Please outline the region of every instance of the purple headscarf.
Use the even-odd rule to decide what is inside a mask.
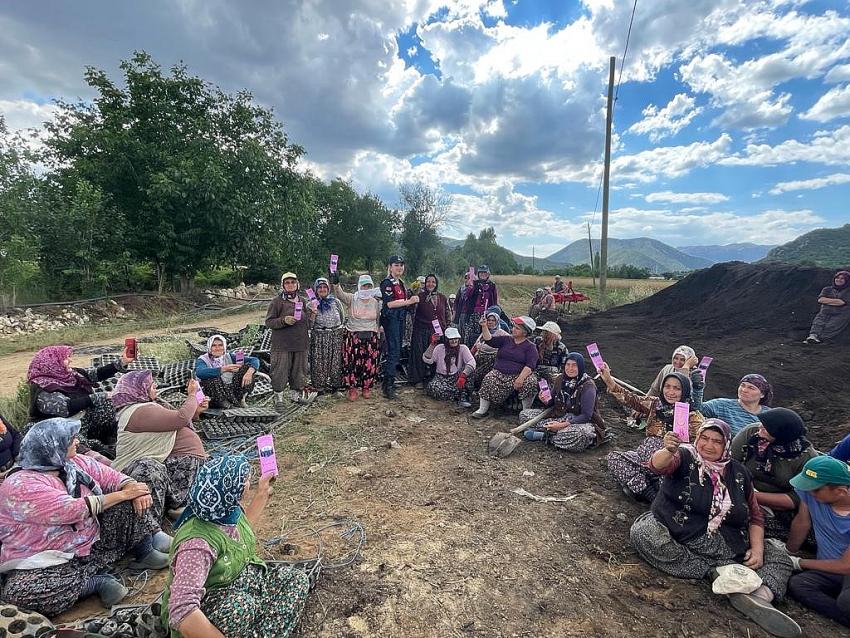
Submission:
[[[149,390],[153,382],[153,376],[151,370],[138,370],[126,373],[119,379],[115,387],[112,397],[112,401],[116,410],[131,404],[146,402],[151,401]]]
[[[91,383],[73,370],[65,366],[65,360],[71,357],[73,350],[70,346],[61,345],[45,347],[38,351],[30,363],[27,374],[27,381],[40,387],[49,392],[67,390],[78,388],[87,392],[93,391]]]
[[[773,399],[773,390],[771,384],[761,374],[750,373],[741,378],[739,384],[746,382],[759,388],[763,395],[759,402],[760,405],[765,405],[770,406]]]

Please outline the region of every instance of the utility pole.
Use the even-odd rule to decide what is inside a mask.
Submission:
[[[596,282],[594,268],[594,256],[592,248],[591,229],[590,221],[587,225],[589,248],[590,269],[592,278],[592,283],[594,290],[596,287]]]
[[[603,186],[602,221],[602,227],[600,257],[600,295],[603,306],[606,302],[608,235],[609,203],[609,183],[610,175],[611,143],[613,112],[613,100],[614,82],[616,58],[611,55],[610,60],[608,93],[607,98],[607,107]]]

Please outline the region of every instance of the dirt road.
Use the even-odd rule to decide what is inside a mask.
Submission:
[[[27,369],[35,350],[24,352],[18,352],[0,357],[0,395],[7,395],[14,392],[20,380],[25,378]],[[211,319],[204,319],[184,325],[184,331],[203,326],[214,325],[223,329],[235,331],[243,327],[248,323],[254,323],[263,319],[265,312],[263,308],[242,313]],[[88,346],[123,344],[124,338],[159,335],[168,332],[179,334],[182,330],[173,330],[167,331],[160,328],[131,333],[123,334],[106,339],[89,342],[75,346],[77,348]],[[73,365],[88,366],[93,355],[86,354],[74,355]]]

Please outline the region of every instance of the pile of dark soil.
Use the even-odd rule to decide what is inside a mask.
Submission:
[[[850,331],[846,331],[834,342],[811,347],[802,343],[819,308],[816,299],[821,289],[832,281],[833,270],[778,264],[749,264],[734,261],[693,273],[678,283],[636,303],[562,323],[566,344],[581,351],[586,343],[596,341],[614,374],[646,389],[662,365],[669,362],[673,349],[682,343],[692,346],[699,356],[713,356],[705,398],[735,397],[740,377],[749,372],[760,372],[775,386],[775,404],[798,410],[808,424],[810,437],[819,449],[827,449],[850,430],[850,394],[847,387],[850,353]]]

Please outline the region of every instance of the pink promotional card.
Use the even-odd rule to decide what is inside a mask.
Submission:
[[[689,417],[690,407],[688,403],[676,402],[675,404],[674,413],[673,432],[684,442],[689,442]]]
[[[589,355],[598,372],[601,368],[604,362],[600,353],[598,347],[596,343],[591,343],[586,346]]]
[[[305,292],[310,300],[315,300],[316,296],[312,288],[307,288]]]
[[[436,335],[441,336],[443,335],[443,331],[441,326],[439,320],[435,319],[432,322],[433,327]]]
[[[296,320],[301,320],[302,316],[303,304],[301,301],[296,301],[293,315]]]
[[[706,377],[707,370],[712,362],[714,358],[708,356],[704,356],[700,361],[698,367],[702,376],[704,382]]]
[[[261,473],[263,477],[270,475],[278,476],[279,473],[274,446],[273,436],[270,434],[258,436],[257,443]]]
[[[468,272],[470,281],[475,281],[477,277],[476,276],[475,268],[471,265]]]
[[[334,254],[330,254],[330,261],[329,268],[331,273],[336,273],[338,264],[338,255]]]
[[[234,359],[235,363],[242,363],[244,360],[245,356],[244,352],[240,351],[235,351],[233,357],[234,355]]]
[[[552,398],[551,392],[546,379],[539,379],[538,383],[540,390],[541,395],[546,403],[550,402]]]
[[[198,404],[200,404],[207,400],[203,390],[199,388],[195,393],[195,397]]]

